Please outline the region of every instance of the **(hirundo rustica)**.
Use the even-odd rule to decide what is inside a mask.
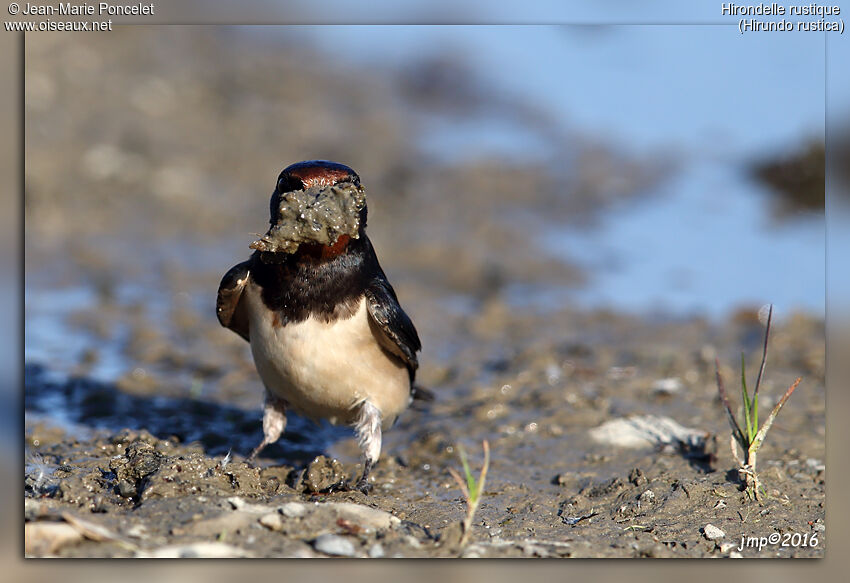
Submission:
[[[248,459],[254,459],[265,446],[278,440],[286,425],[287,409],[316,420],[324,418],[335,424],[353,425],[364,457],[363,473],[356,486],[360,491],[369,491],[368,475],[381,453],[382,431],[389,428],[417,394],[414,382],[421,345],[415,326],[403,309],[381,266],[366,231],[367,210],[359,176],[348,166],[332,162],[316,160],[296,163],[281,171],[270,201],[271,228],[265,236],[250,246],[256,250],[248,260],[231,268],[222,279],[217,295],[217,315],[220,323],[249,342],[257,370],[266,390],[263,420],[264,438]]]

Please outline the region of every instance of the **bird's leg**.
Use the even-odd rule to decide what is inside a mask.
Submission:
[[[264,437],[261,443],[255,448],[247,459],[250,464],[256,457],[266,446],[275,442],[279,439],[285,428],[286,424],[286,402],[278,398],[266,391],[263,416],[263,427]]]
[[[364,401],[360,409],[360,413],[355,428],[358,438],[358,442],[364,457],[364,468],[363,473],[355,488],[366,494],[371,488],[368,479],[369,473],[380,456],[382,443],[381,418],[381,412],[368,401]]]

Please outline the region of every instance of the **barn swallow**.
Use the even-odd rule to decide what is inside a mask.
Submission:
[[[263,423],[264,438],[247,459],[252,460],[269,444],[276,442],[285,428],[288,409],[313,419],[354,426],[363,455],[363,473],[355,488],[367,493],[370,488],[368,477],[381,452],[382,436],[415,397],[430,398],[426,391],[413,387],[421,343],[413,323],[403,310],[380,265],[370,239],[365,233],[367,210],[359,176],[348,166],[328,161],[315,160],[296,163],[281,171],[270,201],[270,232],[250,246],[256,249],[249,259],[231,268],[222,278],[217,295],[217,315],[221,324],[248,340],[257,370],[265,388]],[[295,208],[303,220],[302,208],[330,192],[340,216],[315,213],[306,235],[290,232],[285,214]],[[315,233],[325,234],[325,240],[313,240]]]

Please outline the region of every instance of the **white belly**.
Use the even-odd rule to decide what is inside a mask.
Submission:
[[[258,372],[268,391],[287,401],[292,409],[314,419],[327,419],[334,423],[354,423],[358,412],[357,407],[367,399],[381,412],[384,428],[388,428],[410,402],[410,384],[407,369],[397,360],[389,357],[380,347],[370,327],[365,297],[352,317],[328,323],[310,317],[302,322],[280,326],[273,326],[271,313],[263,306],[258,287],[249,284],[245,290],[249,304],[251,349]]]

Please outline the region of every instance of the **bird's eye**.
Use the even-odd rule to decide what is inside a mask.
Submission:
[[[303,190],[304,186],[301,179],[287,174],[285,174],[279,178],[277,185],[277,192],[282,193],[280,194],[297,190]]]

